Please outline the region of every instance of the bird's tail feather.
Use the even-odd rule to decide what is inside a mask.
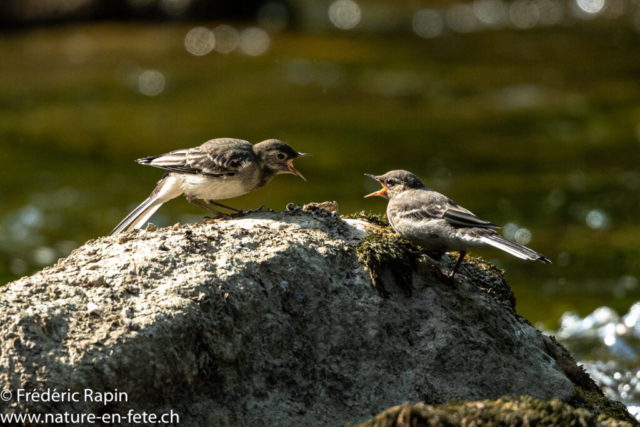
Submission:
[[[492,246],[502,250],[521,259],[532,260],[537,260],[546,263],[551,263],[551,261],[543,255],[528,248],[506,239],[497,234],[492,234],[490,235],[481,237],[482,241]]]
[[[158,200],[158,196],[153,194],[152,194],[120,222],[109,235],[110,236],[126,231],[130,231],[136,228],[141,228],[144,224],[155,212],[163,203],[163,201]]]
[[[178,196],[182,193],[181,190],[175,188],[174,181],[170,178],[170,174],[166,174],[158,183],[151,195],[122,220],[109,235],[110,236],[125,231],[130,231],[136,228],[141,228],[146,222],[159,208],[162,204],[171,199]]]

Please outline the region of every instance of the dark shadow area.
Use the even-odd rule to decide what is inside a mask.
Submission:
[[[262,6],[271,2],[263,0],[244,0],[240,1],[226,0],[7,0],[0,3],[0,29],[17,29],[42,25],[56,25],[81,22],[96,22],[108,20],[121,21],[193,21],[206,19],[253,20]],[[289,12],[293,9],[287,2],[276,2],[286,7]]]

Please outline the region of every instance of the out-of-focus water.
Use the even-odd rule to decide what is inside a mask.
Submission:
[[[561,317],[559,330],[555,333],[558,340],[567,346],[578,362],[584,366],[608,397],[623,402],[635,417],[640,421],[640,302],[636,302],[625,315],[620,316],[612,309],[608,307],[600,307],[584,318],[573,312],[567,312]]]
[[[384,211],[384,200],[362,199],[377,186],[363,175],[401,168],[417,173],[428,186],[444,193],[480,216],[503,226],[504,234],[547,255],[554,265],[521,261],[493,249],[473,251],[504,268],[518,298],[518,311],[530,320],[553,328],[562,314],[571,309],[584,316],[603,304],[625,313],[640,296],[640,253],[638,220],[640,173],[640,35],[630,21],[577,19],[553,26],[526,25],[515,10],[513,25],[499,29],[487,28],[461,31],[467,9],[448,14],[424,11],[414,16],[412,34],[391,35],[351,32],[348,27],[364,25],[365,11],[355,24],[335,11],[328,17],[343,31],[312,35],[297,32],[269,32],[247,25],[213,23],[150,25],[105,24],[38,29],[0,34],[0,148],[3,160],[0,178],[0,281],[4,283],[53,263],[89,239],[106,235],[127,213],[150,193],[163,171],[134,164],[136,158],[198,145],[213,137],[238,137],[254,142],[277,137],[314,156],[298,160],[297,167],[309,179],[306,183],[292,176],[279,176],[267,187],[227,203],[237,208],[283,208],[289,202],[337,200],[343,214],[361,210]],[[151,221],[159,225],[201,220],[204,213],[180,199],[164,205]],[[339,4],[354,10],[348,0]]]

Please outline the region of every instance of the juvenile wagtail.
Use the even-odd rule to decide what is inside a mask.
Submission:
[[[157,167],[168,171],[158,183],[151,195],[128,215],[109,235],[142,227],[153,214],[163,203],[184,194],[189,202],[221,217],[225,215],[195,200],[200,198],[210,205],[236,212],[241,211],[215,202],[215,200],[229,199],[242,195],[266,185],[277,174],[293,174],[305,179],[293,166],[293,159],[310,155],[297,152],[284,142],[274,139],[266,140],[255,145],[243,140],[227,138],[219,138],[208,141],[198,147],[173,151],[169,153],[136,160],[141,164]]]
[[[508,240],[498,235],[495,230],[501,227],[481,219],[468,210],[463,208],[445,196],[425,186],[416,175],[404,170],[395,170],[380,176],[365,174],[379,182],[384,187],[379,191],[364,197],[379,196],[388,199],[387,213],[388,219],[394,230],[411,242],[421,246],[428,252],[437,252],[458,251],[460,255],[454,268],[449,277],[453,279],[466,254],[467,248],[490,245],[522,259],[537,260],[546,263],[552,263],[548,258],[528,248]]]

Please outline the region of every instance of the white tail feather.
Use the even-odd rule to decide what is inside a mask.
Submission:
[[[508,253],[521,259],[531,260],[536,258],[528,256],[518,249],[503,243],[497,240],[495,240],[485,237],[481,237],[480,240],[487,244],[502,250]]]
[[[123,219],[109,235],[110,236],[121,232],[130,231],[136,228],[141,228],[147,221],[159,208],[165,202],[181,195],[182,191],[175,178],[168,174],[164,178],[160,180],[155,190],[150,196]]]
[[[157,195],[152,195],[139,205],[120,222],[109,235],[117,234],[121,232],[130,231],[136,228],[141,228],[144,224],[151,216],[163,203],[163,201],[158,200]]]
[[[151,204],[148,208],[139,214],[124,231],[130,231],[137,228],[141,228],[145,225],[148,220],[160,207],[164,203],[159,201],[155,201],[155,203]]]

